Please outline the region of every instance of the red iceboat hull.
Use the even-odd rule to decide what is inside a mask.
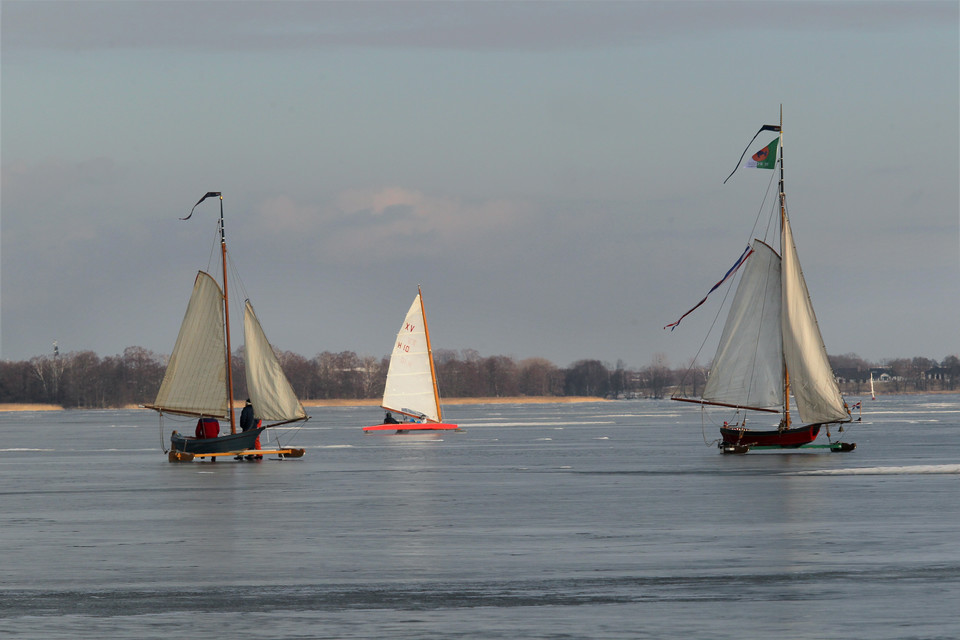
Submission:
[[[817,424],[784,430],[759,431],[733,428],[721,427],[722,445],[759,446],[777,446],[787,448],[799,447],[814,441],[819,433],[821,425]]]
[[[458,425],[447,423],[399,423],[395,424],[382,424],[364,427],[362,431],[369,432],[392,431],[399,433],[413,431],[451,430],[459,430]]]

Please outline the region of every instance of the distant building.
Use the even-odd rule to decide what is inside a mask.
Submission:
[[[927,370],[921,374],[923,379],[930,380],[935,380],[943,382],[950,382],[952,379],[952,370],[942,367],[934,367]]]
[[[834,370],[836,380],[839,384],[856,383],[864,383],[868,382],[870,375],[870,371],[855,367],[842,367]]]
[[[878,382],[888,382],[895,379],[892,369],[880,368],[873,368],[869,371],[872,375],[874,380]],[[902,379],[901,377],[896,379]]]

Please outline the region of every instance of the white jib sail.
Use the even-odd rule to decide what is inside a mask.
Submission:
[[[226,374],[223,299],[222,291],[216,281],[208,274],[202,271],[197,274],[194,287],[179,333],[154,405],[159,410],[182,412],[223,418],[228,417],[228,398],[226,386]]]
[[[796,402],[803,423],[823,423],[849,420],[834,374],[828,360],[826,351],[799,262],[788,218],[784,215],[781,234],[783,315],[782,316],[784,357],[790,377],[790,388]]]
[[[398,333],[391,357],[387,375],[382,405],[386,409],[412,415],[422,415],[430,422],[440,422],[431,370],[430,355],[428,348],[420,295],[418,294],[410,308]]]
[[[244,338],[245,368],[248,393],[253,406],[256,417],[269,421],[286,421],[306,418],[306,414],[283,371],[277,358],[255,314],[251,304],[248,299],[245,304],[244,325]]]
[[[781,302],[780,259],[772,248],[756,239],[753,244],[754,252],[747,260],[738,285],[703,394],[704,401],[759,408],[777,408],[783,406],[783,364],[781,344],[780,306]]]

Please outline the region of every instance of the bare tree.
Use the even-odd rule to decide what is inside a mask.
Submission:
[[[605,397],[609,390],[609,371],[599,360],[582,360],[574,363],[567,371],[565,378],[565,391],[567,395]]]
[[[543,396],[562,395],[563,391],[562,384],[562,375],[558,368],[544,358],[532,358],[521,361],[519,365],[518,384],[520,394],[528,396]]]
[[[643,371],[643,377],[646,382],[646,386],[649,391],[650,396],[657,399],[663,398],[668,387],[672,385],[672,372],[669,368],[666,355],[662,353],[655,353],[653,357],[653,363]]]

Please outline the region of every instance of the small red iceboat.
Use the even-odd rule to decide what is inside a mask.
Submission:
[[[364,433],[380,433],[391,432],[402,433],[447,430],[459,430],[458,425],[443,422],[437,380],[421,291],[418,285],[418,293],[407,313],[394,345],[390,360],[381,407],[387,411],[382,424],[363,427]],[[391,411],[405,416],[402,422],[394,419]]]
[[[438,422],[395,422],[363,427],[363,432],[388,432],[405,433],[413,431],[419,432],[423,432],[445,430],[453,430],[460,431],[458,425],[454,424]]]

